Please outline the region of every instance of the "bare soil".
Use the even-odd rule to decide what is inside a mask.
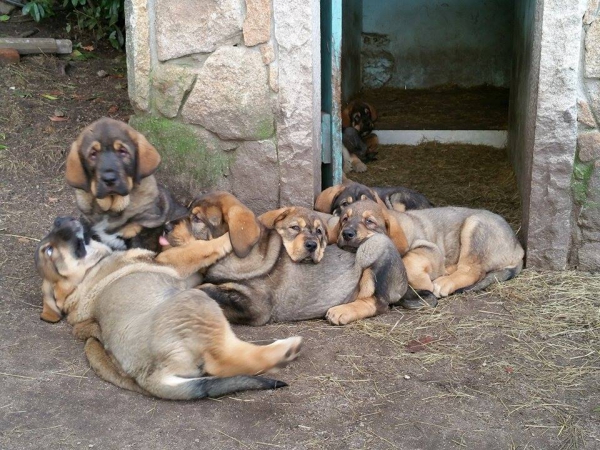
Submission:
[[[489,86],[484,86],[469,88],[462,88],[454,86],[444,86],[439,88],[425,89],[413,89],[385,88],[366,91],[359,97],[374,106],[378,112],[377,128],[385,130],[506,130],[508,123],[508,111],[509,93],[508,89]]]
[[[103,382],[90,370],[83,353],[83,343],[74,339],[67,324],[48,324],[38,320],[41,309],[40,280],[32,263],[36,241],[49,229],[54,217],[74,212],[74,196],[63,180],[64,156],[81,127],[106,114],[123,119],[131,113],[125,88],[123,55],[102,48],[91,52],[98,57],[74,62],[67,76],[57,75],[58,58],[51,56],[25,57],[18,66],[0,68],[0,296],[2,323],[0,330],[0,449],[92,448],[97,449],[394,449],[592,449],[600,447],[599,276],[571,273],[539,273],[527,271],[518,278],[486,293],[455,296],[441,301],[437,309],[414,312],[395,308],[390,313],[345,327],[333,327],[321,320],[256,328],[236,327],[237,334],[246,339],[261,342],[293,335],[305,336],[305,348],[299,360],[276,375],[290,386],[273,392],[247,392],[220,399],[191,402],[170,402],[143,397]],[[57,107],[64,111],[67,122],[51,122]],[[96,72],[102,69],[114,76],[98,79]],[[468,181],[464,178],[453,187],[459,191]]]

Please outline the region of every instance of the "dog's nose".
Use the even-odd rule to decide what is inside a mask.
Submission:
[[[304,244],[305,248],[310,252],[314,252],[316,250],[317,246],[317,242],[310,240],[312,241],[306,241]]]
[[[351,229],[344,229],[342,232],[342,237],[347,241],[352,240],[356,235],[356,234],[355,230]]]
[[[167,222],[164,226],[164,229],[167,233],[171,233],[173,231],[174,227],[174,226],[171,222]]]
[[[101,179],[106,185],[110,186],[114,184],[117,180],[117,174],[113,171],[106,171],[101,175]]]

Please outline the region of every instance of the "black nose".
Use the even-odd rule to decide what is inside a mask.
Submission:
[[[57,217],[54,222],[54,227],[59,227],[68,222],[75,220],[71,217]]]
[[[174,227],[174,226],[171,222],[167,222],[164,226],[164,229],[167,233],[171,233],[173,231]]]
[[[342,237],[346,240],[348,241],[353,239],[356,235],[356,234],[355,230],[351,229],[344,229],[342,232]]]
[[[113,171],[107,171],[103,173],[102,172],[101,179],[105,184],[110,186],[114,184],[117,180],[117,174]]]
[[[313,241],[306,241],[304,244],[305,248],[310,252],[314,252],[316,250],[317,246],[317,242]]]

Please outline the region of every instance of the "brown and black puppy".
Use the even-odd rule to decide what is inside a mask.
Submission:
[[[418,192],[411,189],[399,186],[397,187],[375,187],[371,188],[353,181],[348,180],[343,183],[326,189],[318,196],[315,202],[315,209],[318,211],[339,216],[343,208],[354,202],[361,200],[371,200],[379,203],[388,208],[398,211],[431,208],[433,206],[425,196]]]
[[[95,238],[115,249],[125,249],[135,247],[156,249],[158,237],[162,231],[163,224],[186,209],[176,203],[168,191],[162,187],[158,186],[153,175],[160,163],[160,155],[144,136],[123,122],[107,118],[102,118],[85,128],[72,145],[66,163],[66,178],[69,185],[75,188],[77,205],[84,219],[90,226]]]
[[[356,172],[365,172],[367,167],[364,163],[376,159],[377,153],[377,148],[379,141],[377,135],[373,133],[374,124],[377,119],[377,113],[374,107],[368,103],[357,100],[352,100],[342,111],[342,121],[344,160],[344,172],[348,172],[352,170]]]
[[[228,231],[231,237],[234,252],[204,271],[204,282],[199,288],[215,299],[231,322],[253,325],[262,325],[269,322],[294,321],[326,317],[332,324],[341,325],[387,311],[389,306],[398,302],[407,289],[406,277],[400,256],[389,238],[382,235],[366,240],[352,253],[333,246],[327,246],[329,230],[334,227],[326,222],[337,218],[303,208],[291,207],[268,212],[252,222],[249,209],[244,215],[241,203],[229,193],[214,193],[200,198],[191,205],[189,217],[168,225],[170,232],[163,239],[171,245],[184,245],[163,251],[157,258],[166,264],[184,260],[193,249],[196,239],[213,239]],[[254,245],[236,250],[232,230],[243,228],[257,238]]]
[[[228,235],[196,246],[196,262],[192,268],[187,260],[182,273],[177,265],[167,266],[155,262],[153,251],[144,250],[112,251],[109,247],[86,236],[80,221],[69,218],[58,218],[50,233],[40,242],[35,255],[37,267],[43,278],[44,308],[41,319],[54,321],[66,314],[76,336],[86,341],[85,352],[91,366],[101,378],[123,388],[166,399],[189,399],[218,396],[241,390],[278,388],[285,386],[284,382],[255,376],[288,363],[297,357],[302,338],[294,337],[278,341],[266,346],[258,346],[239,340],[232,331],[219,306],[202,291],[192,288],[198,281],[198,276],[186,277],[191,269],[198,270],[217,261],[232,250]]]
[[[482,290],[494,282],[507,280],[519,274],[523,265],[524,252],[511,228],[503,218],[489,211],[455,207],[434,208],[404,212],[391,211],[370,200],[363,200],[347,206],[341,214],[338,246],[352,245],[376,234],[384,234],[389,236],[402,256],[407,271],[409,284],[414,290],[431,291],[437,297],[445,297],[460,290]]]

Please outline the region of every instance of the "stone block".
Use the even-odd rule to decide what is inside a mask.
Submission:
[[[7,48],[0,48],[0,66],[12,64],[18,64],[20,61],[20,56],[19,52],[15,49]]]
[[[591,24],[597,16],[598,7],[600,2],[600,0],[589,0],[588,3],[587,9],[584,15],[583,20],[583,24],[587,25]]]
[[[585,38],[585,55],[584,59],[585,67],[585,76],[591,78],[600,78],[600,21],[595,20],[588,29]]]
[[[194,87],[182,111],[183,118],[188,122],[201,125],[224,139],[251,140],[265,140],[274,134],[274,117],[271,109],[270,94],[267,79],[267,69],[262,62],[260,53],[244,47],[222,47],[209,56],[201,69]]]
[[[154,91],[154,105],[159,112],[164,116],[168,118],[173,118],[177,116],[185,94],[191,89],[196,76],[194,67],[188,67],[171,64],[161,64],[152,72],[152,84]]]
[[[9,4],[2,1],[0,1],[0,15],[9,15],[16,7],[15,5]]]
[[[279,174],[276,144],[271,140],[264,141],[244,142],[236,149],[234,161],[230,165],[230,181],[233,194],[235,195],[257,214],[261,214],[279,206]]]
[[[252,46],[269,41],[270,36],[271,22],[271,0],[246,0],[246,17],[243,24],[243,28],[244,44],[247,46]]]
[[[581,133],[578,137],[577,144],[579,152],[578,155],[580,161],[585,162],[589,162],[594,160],[600,157],[600,132],[596,131],[591,131],[593,132]]]
[[[314,65],[320,55],[320,42],[314,38],[314,26],[319,23],[318,1],[296,2],[285,0],[273,0],[275,30],[274,33],[277,44],[278,84],[277,145],[279,159],[281,188],[280,193],[281,206],[292,205],[312,207],[315,193],[320,187],[320,152],[312,149],[320,149],[320,105],[313,100],[318,97],[320,85],[314,78]]]
[[[579,123],[588,128],[596,128],[596,123],[593,114],[588,103],[584,100],[578,100],[577,104],[578,106],[578,114],[577,119]]]
[[[126,34],[127,32],[126,46],[126,50],[128,73],[128,92],[131,103],[136,110],[148,111],[149,107],[150,93],[151,54],[149,42],[150,42],[150,30],[148,9],[146,0],[125,0]]]
[[[220,45],[229,44],[235,44],[240,42],[243,19],[243,0],[180,0],[176,1],[168,0],[156,0],[156,30],[158,59],[164,61],[192,54],[214,52]]]

